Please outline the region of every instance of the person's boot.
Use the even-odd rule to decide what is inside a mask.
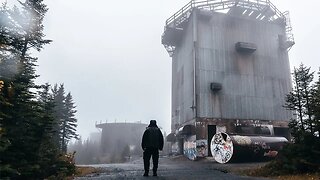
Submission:
[[[157,176],[157,171],[155,170],[153,170],[153,176]]]
[[[148,176],[148,172],[144,171],[146,172],[142,175],[146,177]]]

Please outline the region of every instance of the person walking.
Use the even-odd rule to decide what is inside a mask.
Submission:
[[[143,150],[144,170],[145,171],[143,176],[148,176],[149,172],[150,164],[150,159],[152,155],[153,165],[153,176],[157,176],[158,163],[159,157],[159,150],[162,151],[164,143],[163,135],[161,131],[158,127],[156,123],[156,120],[150,120],[150,124],[149,125],[144,132],[141,145]]]

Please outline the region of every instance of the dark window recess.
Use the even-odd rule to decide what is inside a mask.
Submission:
[[[274,127],[274,134],[275,136],[286,137],[288,140],[290,136],[289,129],[288,127]]]
[[[257,48],[256,44],[252,43],[244,42],[237,42],[235,45],[236,51],[242,53],[252,53],[256,51],[257,49]]]
[[[269,128],[264,126],[256,126],[258,127],[250,126],[236,126],[235,130],[236,132],[236,134],[243,135],[271,135],[271,132]]]
[[[254,132],[255,134],[264,135],[271,135],[271,132],[269,128],[267,127],[255,127]]]
[[[222,88],[222,87],[221,83],[214,83],[214,82],[210,84],[210,88],[213,92],[217,92],[221,90]]]

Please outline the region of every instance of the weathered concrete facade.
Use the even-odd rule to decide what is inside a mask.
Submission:
[[[175,47],[169,50],[172,56],[172,120],[171,131],[176,134],[184,134],[184,140],[180,141],[180,146],[191,138],[203,142],[204,140],[209,144],[213,135],[219,131],[231,134],[242,134],[237,127],[241,126],[268,127],[271,136],[285,136],[289,133],[286,129],[292,113],[283,108],[285,97],[291,89],[290,64],[289,66],[288,49],[295,43],[288,40],[288,20],[280,13],[279,17],[273,16],[262,18],[258,17],[269,14],[265,11],[261,11],[246,8],[235,3],[228,7],[228,12],[224,13],[193,6],[191,0],[191,9],[188,15],[178,23],[174,21],[166,26],[162,41],[166,47]],[[194,126],[193,130],[186,130],[185,126]],[[260,6],[266,9],[271,5],[264,4]],[[193,146],[198,147],[197,142],[193,141]],[[174,31],[175,38],[171,37]]]

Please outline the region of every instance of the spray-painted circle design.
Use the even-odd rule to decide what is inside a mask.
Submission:
[[[211,141],[211,151],[212,155],[217,162],[222,163],[227,163],[231,158],[233,154],[233,144],[229,135],[221,132],[222,133],[219,133],[215,134]]]

